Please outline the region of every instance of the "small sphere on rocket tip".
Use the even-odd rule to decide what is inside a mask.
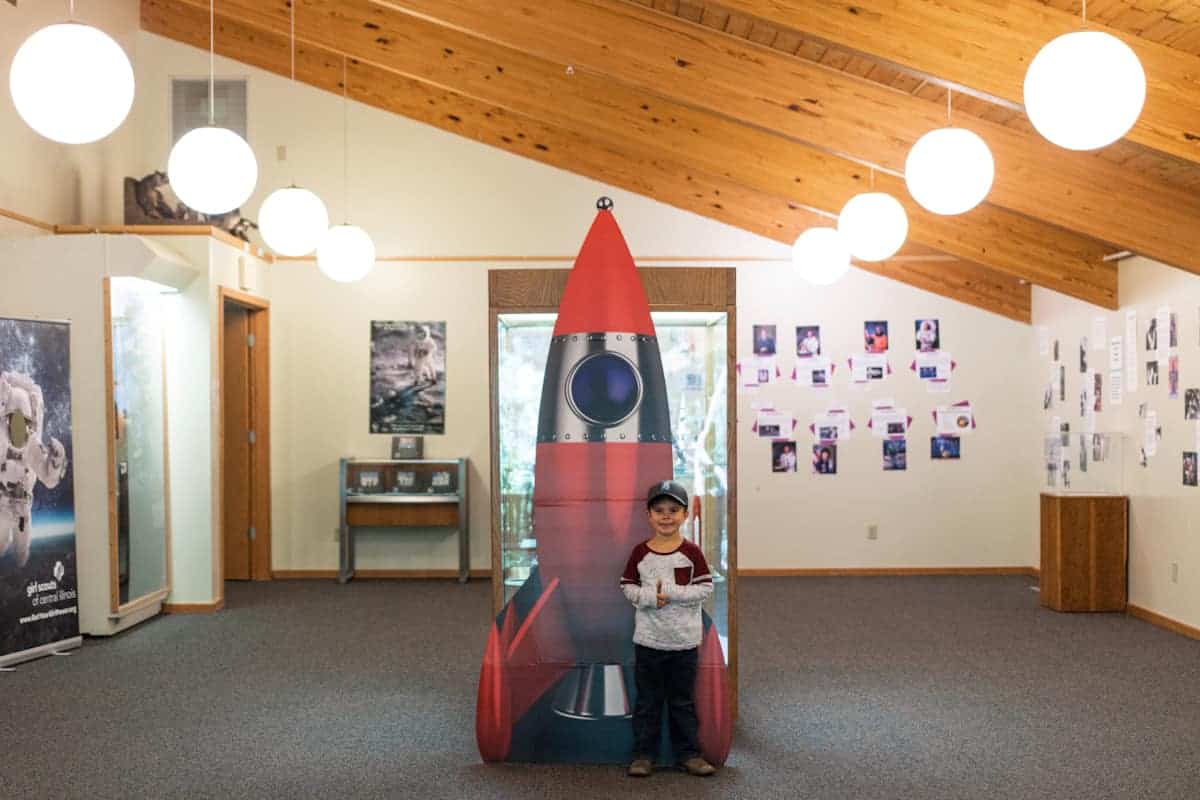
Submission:
[[[614,205],[612,199],[606,196],[601,196],[598,200],[596,204],[597,209],[602,210],[611,210]]]

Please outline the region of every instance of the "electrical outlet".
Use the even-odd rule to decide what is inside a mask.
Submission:
[[[1179,566],[1178,562],[1170,562],[1170,579],[1171,583],[1176,584],[1178,583],[1179,571]]]
[[[867,526],[867,540],[878,540],[878,525],[873,523]]]
[[[282,162],[287,162],[287,145],[278,145],[276,151],[277,161]]]

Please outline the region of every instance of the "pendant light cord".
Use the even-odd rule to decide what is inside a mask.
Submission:
[[[209,103],[209,122],[210,126],[215,125],[215,15],[215,0],[210,0],[210,70]]]
[[[292,90],[293,94],[295,93],[296,68],[295,67],[295,53],[296,49],[295,42],[295,23],[296,5],[299,0],[290,0],[289,4],[291,13],[290,16],[290,66]],[[295,189],[296,183],[294,169],[292,175],[291,186]],[[289,157],[289,167],[291,162]]]
[[[1086,29],[1087,25],[1087,0],[1082,0],[1082,27]]]
[[[75,17],[75,4],[74,0],[69,0],[69,19],[73,21]]]
[[[348,224],[349,211],[348,196],[348,92],[347,65],[347,56],[343,53],[343,77],[342,81],[343,95],[343,189],[344,195],[343,204],[345,224]]]

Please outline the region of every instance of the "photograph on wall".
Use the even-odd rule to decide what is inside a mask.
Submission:
[[[1200,389],[1194,388],[1185,389],[1185,399],[1184,406],[1185,420],[1195,420],[1200,419]]]
[[[915,323],[915,343],[917,351],[923,353],[935,352],[940,349],[940,330],[939,319],[917,319]]]
[[[75,543],[75,517],[69,351],[70,329],[68,324],[0,318],[0,445],[5,453],[0,494],[0,663],[21,660],[20,653],[79,636]]]
[[[785,410],[779,410],[772,407],[765,407],[758,410],[753,428],[753,430],[759,438],[773,439],[791,435],[794,425],[794,419],[791,411]]]
[[[371,433],[428,435],[445,433],[446,365],[446,323],[425,321],[371,321],[370,428]]]
[[[797,457],[796,442],[791,440],[773,441],[771,446],[772,464],[772,471],[778,473],[797,472]]]
[[[1178,324],[1177,313],[1173,311],[1169,313],[1169,347],[1174,348],[1178,347]]]
[[[795,327],[796,343],[796,353],[798,357],[809,358],[821,355],[820,326],[810,325],[808,326],[799,326]]]
[[[1158,365],[1158,361],[1148,361],[1146,364],[1146,386],[1157,386],[1159,382]]]
[[[958,436],[940,435],[931,437],[931,459],[937,460],[954,459],[960,459],[960,440]]]
[[[1198,485],[1197,478],[1197,452],[1193,451],[1184,451],[1182,454],[1182,485],[1195,487]]]
[[[1171,355],[1168,359],[1168,395],[1169,399],[1178,399],[1179,389],[1179,359],[1178,355]]]
[[[906,471],[906,452],[907,444],[906,439],[900,438],[898,439],[889,439],[882,442],[882,458],[884,471]]]
[[[1157,351],[1158,347],[1158,332],[1157,319],[1154,317],[1149,317],[1148,324],[1145,336],[1145,350],[1148,352]]]
[[[1093,377],[1094,386],[1093,397],[1093,411],[1100,412],[1103,410],[1103,380],[1102,373],[1096,372]]]
[[[1080,373],[1086,373],[1088,364],[1088,337],[1082,337],[1080,341],[1079,350],[1079,369]]]
[[[832,444],[813,444],[812,470],[814,474],[832,475],[837,473],[837,444]]]
[[[835,366],[827,356],[806,356],[800,358],[793,370],[793,380],[797,385],[819,388],[828,388],[830,381],[830,377]]]
[[[888,349],[888,321],[865,321],[864,326],[864,337],[865,353],[886,353]]]
[[[1060,344],[1058,339],[1053,340],[1052,353],[1052,361],[1056,363],[1060,361]]]
[[[1065,365],[1059,364],[1058,387],[1059,402],[1065,402],[1066,393],[1065,384],[1066,386],[1065,373]]]
[[[752,326],[753,352],[756,356],[772,356],[776,354],[776,325],[757,324]]]
[[[937,433],[942,435],[957,436],[969,433],[976,427],[976,421],[973,415],[973,409],[968,401],[962,401],[949,406],[940,406],[934,410],[933,415]]]
[[[1109,435],[1103,434],[1092,434],[1092,459],[1093,463],[1097,463],[1107,461],[1109,456],[1111,439]]]

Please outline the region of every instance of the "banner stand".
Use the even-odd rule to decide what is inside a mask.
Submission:
[[[28,649],[18,652],[0,655],[0,667],[10,667],[16,664],[54,654],[62,651],[76,649],[82,646],[83,636],[70,638]]]

